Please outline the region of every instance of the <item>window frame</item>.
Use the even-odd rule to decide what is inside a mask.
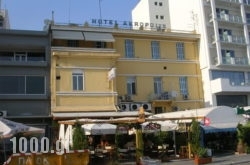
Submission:
[[[180,94],[184,95],[188,95],[188,82],[187,77],[179,77],[179,84],[180,90]]]
[[[185,58],[185,47],[184,42],[178,42],[176,43],[176,47],[177,59],[180,60],[184,60]]]
[[[151,41],[151,49],[152,59],[160,59],[160,42],[158,41]]]
[[[84,74],[82,70],[74,70],[72,73],[72,90],[75,91],[83,91],[84,89]]]
[[[134,76],[130,76],[132,77],[127,77],[127,83],[126,81],[127,91],[127,95],[136,95],[136,77]]]
[[[128,58],[134,58],[135,57],[134,46],[134,40],[128,39],[126,39],[125,42],[125,57]]]

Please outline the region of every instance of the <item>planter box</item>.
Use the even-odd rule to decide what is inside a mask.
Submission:
[[[194,161],[195,165],[206,164],[213,162],[212,161],[212,157],[207,157],[203,158],[194,158]]]

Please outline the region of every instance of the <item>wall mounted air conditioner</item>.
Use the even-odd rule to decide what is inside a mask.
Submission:
[[[139,109],[141,105],[137,103],[131,103],[130,105],[130,109],[131,111],[135,111],[139,110]]]
[[[0,111],[0,117],[6,117],[7,115],[7,111]]]
[[[120,104],[119,105],[120,111],[129,111],[130,109],[130,105],[127,103],[122,103]]]
[[[132,96],[130,95],[124,95],[124,100],[128,102],[132,101]]]
[[[142,103],[142,106],[145,111],[151,111],[152,109],[151,103]]]

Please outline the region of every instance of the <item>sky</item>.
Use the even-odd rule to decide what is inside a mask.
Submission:
[[[131,21],[131,10],[135,7],[139,0],[100,0],[101,11],[99,5],[99,0],[0,0],[1,4],[1,9],[7,9],[9,16],[11,29],[28,30],[42,30],[44,26],[44,19],[52,19],[52,10],[54,13],[54,21],[57,23],[70,23],[83,24],[87,21],[91,22],[91,19],[99,19],[100,17],[103,19],[122,21]]]

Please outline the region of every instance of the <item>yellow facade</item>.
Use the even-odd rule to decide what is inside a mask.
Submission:
[[[136,104],[140,106],[147,104],[151,106],[150,111],[154,113],[165,112],[175,110],[191,109],[203,107],[203,95],[201,77],[199,66],[199,57],[198,53],[199,35],[193,34],[166,32],[155,32],[136,30],[128,30],[101,28],[93,28],[93,32],[98,33],[110,33],[114,38],[114,42],[106,42],[104,48],[95,48],[95,42],[80,40],[77,47],[69,47],[64,39],[52,39],[51,60],[51,102],[52,112],[102,112],[123,110],[116,107],[124,105],[129,105]],[[161,78],[162,94],[167,92],[170,97],[166,98],[159,98],[155,96],[154,81],[156,77]],[[73,73],[82,74],[83,80],[83,90],[73,90]],[[127,86],[128,77],[135,77],[135,83],[136,93],[129,95],[130,100],[126,99],[128,89]],[[134,49],[134,58],[129,58],[125,57],[126,48],[125,43],[127,39],[132,40]],[[180,91],[180,77],[187,77],[188,98],[184,98]],[[152,59],[151,42],[156,40],[159,44],[160,59]],[[183,43],[185,58],[181,60],[177,59],[176,43]],[[77,31],[91,31],[91,28],[80,27],[67,27],[67,30]],[[114,79],[109,80],[108,75],[112,68],[116,68],[116,73]],[[130,107],[125,111],[132,111]]]
[[[199,66],[199,60],[198,49],[199,41],[196,37],[184,38],[181,36],[184,34],[169,35],[166,33],[155,32],[142,34],[134,32],[126,35],[119,33],[114,34],[116,40],[115,44],[115,48],[121,55],[117,63],[117,89],[119,96],[125,96],[126,98],[127,92],[126,85],[127,77],[134,76],[136,79],[136,94],[131,95],[131,100],[129,101],[123,98],[122,103],[131,105],[136,103],[139,105],[143,105],[144,103],[148,103],[152,105],[152,112],[155,113],[197,108],[203,107],[203,95],[201,77]],[[154,90],[154,77],[160,77],[162,81],[162,92],[168,92],[171,96],[167,99],[159,99],[155,97]],[[133,40],[134,42],[134,50],[135,58],[125,58],[125,48],[124,44],[126,39]],[[180,93],[179,77],[187,77],[188,98],[184,98]],[[158,41],[159,43],[160,59],[152,59],[151,46],[151,41]],[[180,42],[184,43],[184,48],[185,60],[177,60],[176,43]]]
[[[114,66],[119,55],[112,49],[105,50],[101,51],[97,48],[86,46],[81,45],[89,45],[88,43],[80,42],[79,47],[81,48],[76,48],[68,47],[66,43],[62,41],[54,41],[51,54],[52,54],[51,75],[51,102],[52,112],[86,112],[117,111],[117,108],[115,107],[117,99],[117,94],[115,90],[115,80],[108,80],[108,73],[112,68]],[[73,90],[73,81],[72,74],[75,72],[81,72],[83,76],[83,85],[82,90]]]

